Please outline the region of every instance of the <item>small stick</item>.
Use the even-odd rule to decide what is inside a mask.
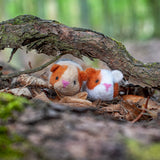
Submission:
[[[131,123],[135,123],[136,122],[141,118],[145,111],[145,109],[147,109],[149,99],[149,95],[146,101],[145,105],[142,111]]]
[[[43,65],[33,69],[30,69],[22,71],[16,72],[6,75],[1,75],[0,78],[1,80],[5,80],[19,76],[23,74],[28,74],[37,72],[43,69],[52,63],[59,59],[61,55],[59,55],[57,56],[48,62],[44,64]]]
[[[0,66],[0,71],[4,70],[3,69],[3,66]]]
[[[32,66],[30,61],[29,60],[28,64],[30,68],[31,70],[32,68]]]
[[[19,48],[13,48],[13,49],[9,58],[8,63],[10,63],[11,59],[12,61],[13,56],[16,52],[18,49]]]

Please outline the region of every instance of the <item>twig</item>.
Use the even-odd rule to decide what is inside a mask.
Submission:
[[[31,70],[32,68],[32,66],[30,61],[29,60],[28,64],[30,68]]]
[[[131,123],[134,123],[138,121],[142,116],[147,108],[149,99],[149,95],[146,101],[145,105],[142,111]]]
[[[43,65],[33,69],[30,69],[22,71],[16,72],[6,75],[1,75],[0,78],[1,80],[5,80],[19,76],[22,74],[28,74],[37,72],[43,69],[52,63],[59,59],[61,55],[59,55],[57,56],[48,62],[44,64]]]
[[[0,66],[0,71],[3,70],[3,66]]]
[[[8,63],[10,63],[11,59],[12,61],[13,56],[16,52],[18,49],[19,48],[13,48],[13,49],[9,58]]]

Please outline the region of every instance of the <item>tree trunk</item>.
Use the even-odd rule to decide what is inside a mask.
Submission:
[[[134,83],[144,86],[154,87],[160,89],[160,63],[144,64],[141,62],[134,59],[127,51],[125,47],[122,43],[116,41],[100,33],[91,30],[79,28],[72,28],[64,25],[56,21],[43,20],[37,17],[28,15],[22,15],[10,20],[5,21],[0,23],[0,50],[6,48],[10,48],[17,49],[23,46],[26,46],[28,50],[36,49],[38,53],[43,53],[47,55],[51,55],[55,56],[57,54],[57,50],[61,52],[61,54],[65,54],[69,53],[77,57],[81,57],[82,55],[87,56],[91,58],[97,58],[103,61],[112,69],[118,69],[122,71],[126,79],[130,80]]]

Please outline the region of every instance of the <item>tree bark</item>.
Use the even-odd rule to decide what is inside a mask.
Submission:
[[[27,50],[37,49],[37,53],[43,53],[47,55],[51,55],[56,56],[57,50],[61,52],[61,54],[65,54],[69,53],[77,57],[81,57],[82,55],[87,56],[91,58],[97,58],[103,61],[112,69],[118,69],[122,71],[126,79],[130,80],[134,84],[138,84],[142,86],[147,86],[160,89],[160,63],[145,64],[133,58],[127,51],[124,45],[121,43],[100,33],[91,30],[79,28],[72,28],[64,25],[56,21],[52,21],[44,20],[34,16],[28,15],[22,15],[10,20],[5,21],[0,23],[0,50],[7,48],[11,48],[16,49],[26,46]]]

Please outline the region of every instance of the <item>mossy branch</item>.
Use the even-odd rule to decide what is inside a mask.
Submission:
[[[134,84],[138,84],[142,86],[146,86],[158,88],[160,89],[160,63],[145,64],[133,58],[127,51],[124,45],[121,43],[106,36],[101,33],[96,32],[91,30],[78,28],[72,28],[64,25],[56,21],[52,21],[44,20],[34,16],[28,15],[22,15],[10,20],[5,21],[0,23],[0,50],[7,48],[19,48],[25,45],[29,51],[33,49],[37,50],[37,53],[43,53],[47,55],[51,55],[55,56],[57,55],[55,51],[58,49],[63,54],[70,53],[77,57],[81,57],[82,55],[87,56],[91,58],[97,58],[103,61],[112,69],[117,69],[121,70],[124,74],[126,79],[130,80]]]

